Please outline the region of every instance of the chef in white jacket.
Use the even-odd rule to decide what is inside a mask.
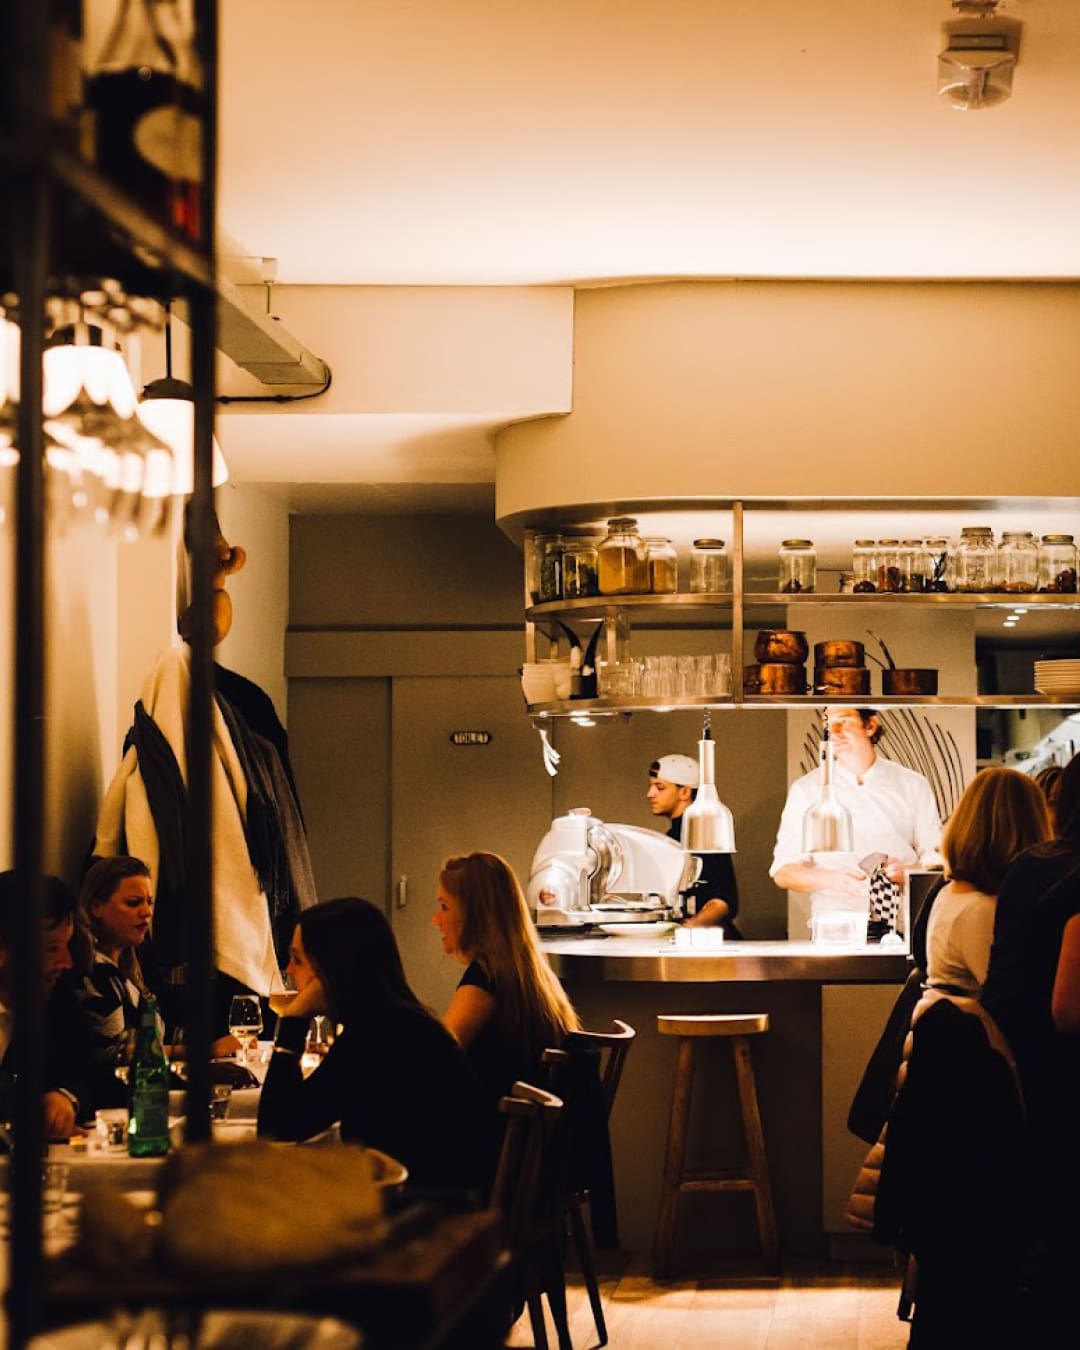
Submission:
[[[852,814],[853,850],[856,860],[875,852],[886,855],[885,873],[894,884],[902,884],[908,869],[918,865],[941,865],[937,852],[942,828],[932,788],[923,776],[879,755],[874,748],[882,733],[881,721],[871,709],[838,708],[829,716],[829,732],[834,746],[834,785],[836,798]],[[857,864],[831,869],[817,864],[803,849],[803,823],[807,810],[818,801],[823,773],[820,767],[796,780],[790,787],[778,830],[770,874],[779,888],[811,894],[811,914],[839,906],[836,899],[846,896],[852,909],[868,902],[868,877]]]

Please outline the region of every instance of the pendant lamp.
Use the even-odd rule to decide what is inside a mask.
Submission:
[[[172,371],[171,311],[166,307],[165,343],[166,347],[166,376],[146,384],[137,408],[137,414],[141,422],[172,450],[174,456],[172,490],[173,495],[190,496],[194,489],[194,391],[191,383],[174,377]],[[228,480],[228,469],[215,434],[212,438],[212,485],[216,488]]]
[[[840,852],[847,853],[853,850],[853,821],[850,811],[837,799],[833,779],[833,748],[826,709],[824,715],[821,767],[822,771],[819,799],[807,809],[803,821],[803,850],[807,854]]]
[[[732,812],[719,799],[715,783],[715,743],[712,738],[710,715],[706,709],[702,738],[699,742],[699,783],[695,798],[682,814],[681,840],[684,851],[695,853],[732,853],[736,852]]]

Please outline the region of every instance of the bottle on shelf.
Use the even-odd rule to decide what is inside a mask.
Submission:
[[[852,554],[853,592],[859,594],[877,592],[877,573],[876,542],[871,539],[855,539]]]
[[[992,529],[988,527],[964,527],[961,532],[961,538],[955,553],[955,589],[960,592],[971,593],[987,593],[996,589],[997,561]]]
[[[678,592],[678,554],[670,539],[662,537],[646,537],[651,592],[658,594],[674,594]]]
[[[1005,531],[998,549],[997,564],[997,584],[1003,591],[1011,593],[1030,593],[1038,590],[1039,578],[1039,548],[1031,532]]]
[[[608,533],[598,546],[598,570],[599,594],[604,595],[648,593],[650,589],[647,545],[638,531],[637,519],[631,517],[618,517],[608,520]]]
[[[690,592],[695,593],[722,593],[727,591],[729,586],[729,561],[724,540],[715,538],[700,538],[693,541],[690,559]]]
[[[813,542],[807,539],[789,539],[782,542],[779,552],[779,591],[786,594],[813,592],[816,586],[816,553]]]
[[[100,170],[156,218],[196,244],[202,241],[202,135],[203,113],[202,81],[196,50],[191,0],[120,0],[100,53],[88,65],[85,93],[87,135],[83,138],[87,153]]]
[[[153,997],[147,995],[142,999],[135,1047],[128,1078],[129,1102],[128,1153],[137,1157],[159,1156],[167,1153],[170,1145],[168,1105],[170,1070],[161,1042],[157,1003]]]
[[[1052,593],[1077,593],[1078,554],[1073,534],[1048,534],[1043,536],[1039,545],[1039,591]]]

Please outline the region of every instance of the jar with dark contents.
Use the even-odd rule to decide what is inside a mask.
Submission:
[[[1039,545],[1039,591],[1053,593],[1077,593],[1078,554],[1072,534],[1049,534],[1043,536]]]
[[[938,593],[947,593],[951,587],[949,571],[950,555],[949,540],[945,537],[929,537],[925,542],[928,569],[926,591]]]
[[[908,539],[901,542],[899,553],[900,590],[904,593],[921,593],[925,591],[929,567],[927,551],[921,539]]]
[[[1038,590],[1039,574],[1039,548],[1031,532],[1005,531],[998,552],[997,566],[999,587],[1007,593],[1030,593]]]
[[[791,539],[783,541],[779,551],[779,589],[782,594],[813,593],[816,585],[816,553],[813,542],[807,539]]]
[[[876,556],[876,542],[871,539],[855,539],[852,554],[853,592],[857,594],[877,592]]]
[[[882,539],[877,542],[876,562],[877,592],[894,593],[901,591],[900,548],[899,540],[894,539]]]
[[[567,539],[562,554],[562,595],[565,600],[592,597],[599,595],[597,544],[595,539]]]
[[[546,603],[563,599],[562,584],[562,556],[565,543],[563,536],[556,534],[545,537],[542,544],[539,563],[539,603]]]

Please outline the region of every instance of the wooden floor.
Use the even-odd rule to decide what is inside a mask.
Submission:
[[[600,1275],[610,1345],[617,1350],[798,1350],[899,1350],[907,1344],[909,1327],[896,1318],[900,1278],[890,1270],[876,1266],[819,1267],[788,1271],[778,1281],[734,1287],[717,1281],[654,1282],[642,1257]],[[567,1274],[570,1329],[575,1350],[591,1350],[599,1344],[585,1290],[577,1273]],[[506,1345],[523,1348],[534,1344],[527,1314],[516,1324]],[[549,1343],[554,1350],[558,1342],[548,1314]]]

